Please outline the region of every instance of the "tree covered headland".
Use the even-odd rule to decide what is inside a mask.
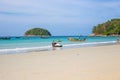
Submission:
[[[93,28],[93,31],[92,31],[94,35],[120,35],[120,19],[112,19],[104,23],[100,24],[99,24]]]
[[[35,28],[28,30],[25,32],[25,36],[37,36],[46,37],[51,36],[51,34],[48,30],[41,28]]]

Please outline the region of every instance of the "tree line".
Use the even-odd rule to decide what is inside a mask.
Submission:
[[[96,27],[95,25],[92,31],[94,34],[95,35],[120,35],[120,19],[110,19],[112,20],[108,20],[107,22],[100,24],[99,23]]]

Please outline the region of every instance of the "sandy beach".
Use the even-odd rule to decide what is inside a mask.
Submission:
[[[67,49],[63,50],[47,51],[35,52],[24,54],[20,54],[0,55],[0,80],[120,80],[120,45],[108,45],[106,46],[87,47],[83,48]]]

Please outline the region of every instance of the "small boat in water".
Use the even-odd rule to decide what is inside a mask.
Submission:
[[[63,42],[59,39],[57,40],[55,41],[57,42]]]
[[[87,39],[86,38],[82,39],[78,38],[75,38],[69,37],[68,40],[74,42],[83,42]]]
[[[62,47],[62,45],[58,43],[54,42],[52,43],[52,47]]]

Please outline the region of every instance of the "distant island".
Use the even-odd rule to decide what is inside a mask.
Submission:
[[[50,37],[51,35],[51,34],[48,30],[41,28],[33,28],[28,30],[23,34],[26,36],[35,36],[46,37]]]
[[[92,33],[93,33],[92,36],[116,36],[120,35],[120,19],[110,19],[112,20],[108,20],[107,22],[100,24],[99,24],[93,28]]]

